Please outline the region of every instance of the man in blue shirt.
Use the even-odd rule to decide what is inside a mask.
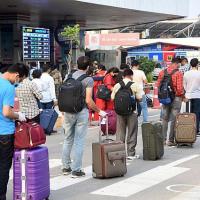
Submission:
[[[21,112],[15,113],[13,110],[15,94],[15,89],[14,84],[21,82],[25,76],[28,72],[28,68],[25,65],[21,64],[16,64],[16,65],[9,67],[7,71],[0,77],[0,87],[1,85],[0,94],[0,200],[6,200],[7,184],[8,184],[9,176],[9,172],[12,164],[12,160],[14,149],[14,142],[15,120],[24,121],[26,121],[24,114],[20,113]]]

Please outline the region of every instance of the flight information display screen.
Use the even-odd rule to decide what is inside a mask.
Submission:
[[[23,28],[23,58],[24,60],[35,61],[49,61],[50,59],[50,30],[48,29],[42,28],[24,27]]]

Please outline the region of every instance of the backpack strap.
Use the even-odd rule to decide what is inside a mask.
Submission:
[[[131,87],[131,86],[134,82],[129,81],[126,85],[125,85],[124,81],[120,81],[119,83],[121,87],[120,89],[128,89],[131,93],[132,95],[133,93],[130,87]]]
[[[170,73],[170,77],[171,76],[177,72],[178,70],[179,72],[179,69],[175,69]]]
[[[76,80],[81,81],[82,81],[90,76],[86,75],[88,74],[84,74],[82,75]]]
[[[71,73],[66,75],[63,82],[65,82],[69,79],[72,79],[73,77],[74,72]]]
[[[131,93],[131,95],[133,95],[133,91],[132,91],[131,87],[134,82],[129,81],[126,86],[126,87]]]
[[[173,88],[172,75],[174,74],[178,71],[180,71],[178,69],[174,69],[170,74],[170,86],[173,91],[175,91],[174,86]]]
[[[170,73],[169,74],[166,68],[164,71],[164,76],[167,75],[168,75],[172,76],[174,74],[178,71],[180,70],[176,69],[175,69]]]
[[[125,87],[128,89],[130,89],[130,88],[133,83],[133,81],[132,83],[131,81],[127,83]]]
[[[119,83],[121,87],[120,89],[122,89],[126,87],[125,83],[123,82],[125,81],[120,81]]]
[[[169,75],[169,74],[167,70],[167,69],[164,70],[164,74],[163,79],[164,77],[165,76]]]
[[[103,78],[103,85],[105,80],[105,79],[108,75],[107,73]]]
[[[104,77],[105,76],[96,76],[92,77],[94,81],[103,81]]]
[[[72,78],[73,73],[70,73],[67,78],[68,80],[68,78]]]

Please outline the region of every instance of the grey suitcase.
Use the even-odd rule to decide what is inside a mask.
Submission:
[[[162,126],[161,122],[148,122],[142,124],[142,129],[143,147],[143,159],[146,160],[154,160],[161,159],[164,154],[164,140],[162,132]]]
[[[119,141],[114,141],[108,138],[108,120],[106,120],[106,139],[102,141],[101,130],[99,132],[99,142],[95,143],[92,144],[92,161],[93,177],[98,178],[109,178],[123,176],[127,173],[126,160],[126,154],[125,145],[123,142]]]

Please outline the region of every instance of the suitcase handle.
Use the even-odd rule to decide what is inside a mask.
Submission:
[[[187,111],[187,106],[188,108],[188,112],[191,113],[191,100],[189,100],[186,104],[186,113]]]
[[[126,159],[126,153],[123,151],[118,151],[114,152],[108,152],[108,160],[111,161],[122,160]]]
[[[106,118],[106,139],[104,140],[108,140],[108,141],[112,139],[109,139],[108,128],[109,128],[108,125],[108,115],[105,116],[107,117],[100,117],[99,120],[99,141],[101,144],[102,140],[102,136],[101,132],[102,134],[101,127],[101,123],[104,118]]]

